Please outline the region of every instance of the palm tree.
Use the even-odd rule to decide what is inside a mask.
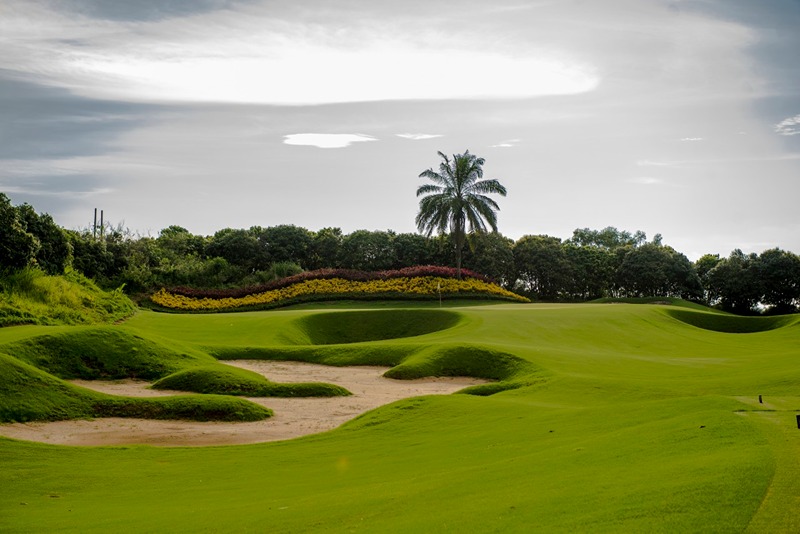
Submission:
[[[422,185],[417,189],[417,197],[421,196],[419,213],[416,217],[416,223],[419,231],[429,236],[435,231],[441,234],[451,231],[455,246],[457,277],[461,277],[461,261],[462,251],[466,238],[467,224],[470,232],[485,232],[487,222],[493,231],[497,231],[497,220],[496,211],[500,210],[496,202],[486,195],[495,193],[505,197],[506,189],[496,180],[482,180],[484,159],[471,154],[467,151],[463,154],[454,154],[452,160],[442,152],[437,152],[443,160],[439,166],[439,173],[431,168],[422,172],[418,177],[430,179],[434,183]]]

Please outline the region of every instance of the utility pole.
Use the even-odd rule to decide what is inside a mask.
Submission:
[[[100,222],[98,228],[98,223],[97,214],[98,210],[96,207],[94,210],[94,217],[92,229],[93,239],[96,240],[104,240],[104,234],[105,230],[104,221],[104,211],[100,209]]]

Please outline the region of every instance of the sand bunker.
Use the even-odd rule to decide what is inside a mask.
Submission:
[[[249,398],[255,402],[271,408],[275,415],[268,420],[248,423],[168,421],[120,418],[0,425],[0,434],[12,438],[56,444],[88,446],[142,444],[161,446],[198,446],[243,444],[283,440],[330,430],[373,408],[405,398],[435,394],[449,394],[471,385],[487,383],[486,380],[461,377],[453,378],[428,378],[416,380],[392,380],[381,376],[387,368],[370,366],[332,367],[305,363],[250,360],[240,360],[225,363],[260,373],[275,382],[326,382],[340,385],[352,392],[353,396],[326,398]],[[187,394],[182,392],[145,389],[150,383],[136,380],[108,381],[74,380],[74,384],[114,395],[133,396],[157,396]]]

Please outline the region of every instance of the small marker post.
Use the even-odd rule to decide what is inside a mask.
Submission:
[[[800,429],[800,415],[798,415],[796,416],[798,429]]]
[[[760,404],[763,404],[762,395],[759,395],[758,398]]]

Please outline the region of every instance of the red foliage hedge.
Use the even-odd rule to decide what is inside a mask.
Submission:
[[[167,289],[170,293],[195,298],[209,298],[213,299],[228,298],[239,298],[249,295],[287,287],[293,284],[310,280],[339,278],[351,281],[360,281],[383,280],[395,278],[404,278],[435,276],[447,278],[457,278],[456,268],[428,265],[409,267],[396,270],[376,271],[372,272],[344,269],[323,269],[308,271],[265,284],[240,288],[220,289],[200,289],[185,287],[176,287]],[[490,283],[494,282],[484,275],[462,268],[461,273],[462,278],[471,278]]]

